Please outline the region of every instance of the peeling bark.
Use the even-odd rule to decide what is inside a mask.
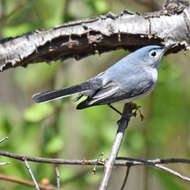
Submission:
[[[124,10],[120,15],[116,15],[110,12],[105,15],[94,18],[70,22],[69,23],[57,26],[49,30],[38,30],[13,38],[7,38],[0,41],[0,71],[3,71],[9,68],[20,66],[26,66],[31,63],[35,63],[44,61],[49,62],[60,59],[64,60],[68,58],[74,58],[78,60],[89,55],[97,54],[121,48],[132,51],[142,46],[152,44],[163,44],[167,42],[177,43],[175,47],[171,49],[168,53],[180,51],[182,48],[190,49],[190,4],[183,0],[168,0],[160,11],[144,14],[134,13]]]

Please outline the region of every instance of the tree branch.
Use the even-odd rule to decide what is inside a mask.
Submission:
[[[10,182],[19,184],[28,186],[35,187],[35,184],[32,182],[20,179],[7,176],[0,174],[0,180],[8,181]],[[40,190],[57,190],[56,188],[51,185],[52,186],[40,185],[39,184]]]
[[[140,166],[144,165],[156,167],[163,170],[168,172],[171,173],[176,176],[179,177],[184,180],[189,181],[189,178],[184,176],[179,173],[175,171],[172,173],[171,170],[171,169],[165,167],[161,165],[162,164],[172,164],[177,163],[190,164],[190,160],[188,159],[173,158],[165,159],[160,159],[146,160],[133,158],[121,157],[117,157],[116,161],[114,164],[114,166],[118,167],[135,166]],[[104,166],[105,160],[107,160],[108,159],[104,159],[84,160],[71,160],[59,159],[49,158],[33,157],[25,156],[8,152],[2,151],[0,151],[0,155],[3,156],[23,161],[26,159],[29,161],[43,163],[55,164],[74,165],[89,165]],[[179,176],[181,175],[182,177]],[[1,180],[1,176],[0,178]]]
[[[75,21],[65,24],[57,26],[49,30],[38,30],[13,38],[7,38],[0,41],[0,71],[3,71],[9,68],[20,66],[26,66],[31,63],[40,62],[44,61],[49,62],[59,59],[75,58],[77,60],[92,54],[99,54],[120,48],[129,50],[131,51],[145,45],[152,44],[161,44],[167,42],[177,43],[176,47],[174,47],[167,53],[176,52],[184,48],[184,47],[190,49],[190,8],[189,3],[183,0],[178,1],[174,0],[169,0],[160,11],[148,13],[145,15],[129,12],[128,10],[124,10],[120,15],[116,15],[110,12],[105,15],[90,19]]]
[[[0,150],[0,156],[2,156],[12,158],[21,161],[25,161],[26,158],[28,161],[40,163],[58,164],[69,165],[91,165],[104,166],[104,162],[108,159],[103,159],[85,160],[71,160],[55,158],[51,158],[35,157],[27,156],[13,153]],[[178,158],[160,159],[146,160],[133,158],[123,157],[117,157],[114,166],[127,166],[132,165],[136,166],[137,165],[144,165],[163,164],[174,164],[179,163],[190,164],[190,160],[188,159]]]
[[[132,110],[131,103],[128,103],[124,105],[124,107],[121,119],[119,122],[119,125],[115,139],[113,144],[111,153],[108,159],[105,163],[104,167],[105,167],[104,171],[104,175],[100,185],[99,188],[99,190],[106,190],[108,185],[109,180],[112,172],[112,169],[113,167],[118,153],[124,136],[125,130],[127,129],[130,118],[132,114]]]

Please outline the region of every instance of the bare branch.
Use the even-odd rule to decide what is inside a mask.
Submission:
[[[55,170],[56,168],[56,176],[57,186],[57,190],[60,190],[60,175],[58,166],[56,166]]]
[[[7,38],[0,41],[0,70],[3,71],[9,68],[20,66],[25,66],[31,63],[41,62],[44,61],[49,62],[60,59],[64,60],[68,58],[74,58],[77,60],[92,54],[99,54],[120,48],[132,51],[142,46],[150,44],[162,44],[166,42],[176,43],[176,47],[173,47],[168,53],[179,51],[185,47],[190,49],[190,7],[187,1],[178,1],[177,4],[175,0],[171,0],[159,11],[155,12],[151,12],[144,15],[127,11],[129,10],[124,10],[120,15],[116,15],[110,12],[105,15],[90,19],[75,21],[65,24],[57,26],[49,30],[38,30],[13,38]]]
[[[183,163],[190,164],[190,160],[189,159],[177,158],[162,159],[158,158],[159,159],[147,160],[133,158],[123,157],[117,157],[117,160],[126,160],[126,162],[130,163],[128,164],[132,163],[133,166],[134,164],[137,165],[143,163],[143,165],[158,164],[166,164],[179,163]]]
[[[75,165],[103,165],[103,163],[101,159],[87,160],[73,160],[61,159],[49,158],[35,157],[25,156],[13,153],[0,150],[0,155],[3,156],[15,159],[22,161],[25,161],[26,158],[28,162],[29,161],[43,163],[60,164]]]
[[[11,158],[22,161],[25,161],[25,159],[28,161],[42,163],[56,164],[71,165],[91,165],[104,166],[104,162],[108,159],[103,159],[85,160],[71,160],[55,158],[51,158],[35,157],[27,156],[13,153],[0,150],[0,156],[3,156]],[[190,164],[190,160],[188,159],[178,158],[160,159],[146,160],[133,158],[123,157],[117,157],[117,162],[113,165],[116,166],[120,166],[139,165],[144,165],[163,164],[170,164],[179,163]]]
[[[15,183],[28,186],[35,187],[35,184],[32,182],[25,180],[20,179],[7,176],[0,174],[0,180],[2,180]],[[52,186],[39,185],[40,189],[41,190],[56,190],[56,188]]]
[[[155,164],[154,166],[163,170],[176,176],[184,180],[185,181],[186,181],[190,182],[190,178],[181,174],[178,172],[164,166],[159,164]]]
[[[122,142],[125,130],[127,129],[128,123],[130,121],[131,113],[132,115],[132,110],[131,103],[127,103],[129,104],[125,104],[124,107],[122,115],[123,116],[119,122],[119,125],[115,139],[113,144],[111,153],[108,159],[105,163],[105,169],[103,178],[99,187],[99,190],[106,190],[108,185],[109,180],[112,172],[112,169],[113,167],[118,153]]]
[[[57,164],[74,165],[91,165],[104,166],[104,163],[106,159],[83,160],[67,160],[63,159],[45,158],[33,157],[25,156],[8,152],[2,151],[0,151],[0,155],[3,156],[8,157],[22,161],[25,161],[26,158],[29,161],[43,163]],[[114,162],[114,166],[126,167],[127,166],[140,166],[144,165],[156,167],[166,171],[166,169],[162,167],[159,167],[156,165],[161,164],[172,164],[177,163],[186,164],[190,164],[190,160],[186,159],[174,158],[165,159],[161,159],[145,160],[132,158],[122,157],[118,157],[115,163]],[[188,181],[189,178],[182,175],[177,172],[176,175],[175,174],[175,172],[172,173],[172,174],[182,179]],[[40,186],[41,189],[48,190],[54,190],[57,188],[53,187],[47,187],[42,185],[42,187]],[[182,177],[179,176],[181,175]],[[1,176],[0,178],[1,180]]]
[[[128,166],[126,172],[125,177],[123,183],[121,187],[121,190],[124,190],[125,187],[127,182],[130,170],[131,166]]]
[[[1,143],[8,139],[8,137],[3,138],[1,141],[0,139],[0,143]]]
[[[24,160],[25,164],[25,165],[29,173],[30,174],[33,181],[35,185],[36,190],[40,190],[40,188],[37,182],[31,169],[26,159]]]

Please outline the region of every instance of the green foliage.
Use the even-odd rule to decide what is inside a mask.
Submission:
[[[45,149],[47,153],[54,153],[58,152],[62,150],[63,147],[64,149],[63,145],[63,141],[61,137],[57,135],[58,136],[55,136],[47,143],[46,148],[47,149]]]
[[[97,1],[91,0],[85,0],[85,1],[89,6],[91,9],[93,13],[94,11],[97,15],[97,13],[99,14],[103,14],[107,12],[108,10],[109,12],[109,6],[107,1],[105,0],[95,0]]]
[[[38,122],[40,121],[49,115],[53,112],[53,108],[52,104],[48,103],[44,104],[35,104],[33,105],[29,108],[25,110],[24,117],[25,120],[31,122]]]

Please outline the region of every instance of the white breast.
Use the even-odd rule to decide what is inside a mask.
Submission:
[[[152,68],[148,67],[144,69],[146,70],[145,71],[149,73],[152,77],[154,83],[156,83],[158,78],[158,72],[156,68]]]

